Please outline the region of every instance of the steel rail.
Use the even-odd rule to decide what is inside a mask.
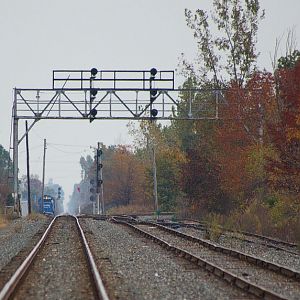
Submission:
[[[235,239],[238,239],[245,242],[253,244],[258,244],[266,247],[271,248],[295,255],[300,255],[300,254],[296,249],[293,251],[287,248],[295,248],[298,246],[295,244],[289,243],[287,242],[274,239],[267,237],[261,235],[253,234],[243,231],[237,231],[225,229],[222,226],[222,230],[226,231],[229,233],[237,233],[241,235],[242,236],[234,236]],[[179,223],[171,223],[165,225],[169,226],[168,225],[178,224],[178,226],[183,227],[192,228],[198,230],[209,231],[208,226],[203,225],[199,224]],[[248,238],[254,238],[253,240]],[[283,246],[278,246],[281,244]]]
[[[224,227],[220,226],[220,227],[226,231],[231,232],[235,232],[252,237],[258,238],[262,240],[270,242],[276,244],[281,244],[288,247],[295,248],[298,246],[297,244],[274,238],[263,235],[258,234],[246,231],[240,230],[235,231],[235,230],[228,229],[224,229]],[[192,219],[187,219],[187,221],[189,221],[197,223],[201,226],[204,227],[208,227],[208,225],[206,222],[194,220]]]
[[[253,237],[258,238],[262,240],[278,244],[281,244],[285,246],[296,248],[298,245],[296,243],[292,243],[277,239],[269,237],[262,235],[257,234],[245,231],[239,231],[239,233]],[[233,232],[235,231],[231,230],[229,230]]]
[[[60,215],[55,217],[51,222],[44,233],[41,238],[29,254],[16,271],[4,286],[0,292],[0,300],[6,300],[10,298],[13,294],[16,288],[24,276],[31,266],[34,259],[45,242],[54,223],[57,219],[64,215]],[[76,216],[66,215],[75,218],[78,231],[79,231],[82,242],[84,249],[88,262],[96,290],[98,299],[105,300],[109,300],[109,298],[106,291],[94,259],[83,231],[79,222],[79,220]]]
[[[196,256],[189,252],[174,246],[163,240],[143,230],[132,224],[123,220],[118,220],[118,217],[112,217],[111,219],[113,222],[121,224],[129,227],[140,234],[151,240],[170,251],[174,252],[184,259],[188,260],[221,278],[227,282],[234,285],[244,291],[261,298],[266,299],[283,300],[288,299],[276,293],[258,285],[253,283],[251,283],[241,277],[234,274],[202,258]]]
[[[267,261],[258,257],[225,247],[219,245],[215,245],[215,244],[199,238],[186,234],[165,226],[152,222],[141,222],[140,224],[155,226],[163,230],[191,241],[198,243],[207,248],[214,251],[223,253],[231,256],[251,263],[261,267],[261,266],[275,272],[290,278],[297,279],[295,280],[300,281],[300,274],[297,270],[291,269],[279,264]]]
[[[0,292],[0,300],[4,300],[9,299],[9,298],[13,293],[16,287],[19,283],[24,275],[30,267],[32,262],[36,256],[41,247],[44,243],[54,223],[59,216],[56,216],[51,222],[47,228],[43,235],[39,241],[32,250],[26,258],[18,268],[12,276],[4,286]]]
[[[99,299],[104,300],[109,300],[109,298],[104,286],[104,285],[99,272],[97,268],[96,264],[89,246],[88,243],[78,219],[76,216],[74,216],[76,220],[77,226],[79,230],[82,241],[84,245],[85,252],[91,269],[91,271],[94,281]]]
[[[297,244],[290,243],[285,241],[270,238],[265,236],[247,232],[245,231],[238,231],[227,229],[221,226],[220,227],[224,232],[221,233],[224,234],[225,232],[232,233],[237,233],[242,236],[234,236],[234,238],[249,243],[254,244],[258,244],[266,247],[271,248],[295,255],[300,255],[300,253],[296,250],[292,250],[287,248],[297,248]],[[163,221],[156,221],[160,223],[159,224],[173,228],[176,227],[192,228],[196,230],[200,230],[204,231],[209,232],[209,226],[206,224],[198,221],[190,220],[185,221],[185,220],[177,222],[167,222]],[[250,238],[254,238],[257,240],[248,239]],[[188,222],[195,222],[193,223],[186,223]]]

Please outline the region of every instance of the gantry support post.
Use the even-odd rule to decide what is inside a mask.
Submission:
[[[14,89],[13,120],[13,185],[14,205],[14,209],[17,213],[18,215],[20,214],[19,203],[18,175],[18,126],[17,105],[17,91],[18,90]]]

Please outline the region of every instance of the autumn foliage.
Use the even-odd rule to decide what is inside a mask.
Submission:
[[[279,69],[276,74],[278,93],[276,104],[276,115],[273,122],[270,121],[269,130],[273,145],[277,155],[274,159],[270,160],[269,166],[269,170],[273,176],[269,179],[275,188],[283,189],[289,193],[292,193],[298,196],[300,189],[300,60],[294,67],[290,68]]]
[[[153,147],[155,148],[159,209],[166,211],[176,211],[182,215],[208,219],[212,216],[234,227],[289,239],[296,239],[300,208],[299,197],[300,175],[300,61],[292,66],[278,68],[274,74],[255,71],[242,86],[234,81],[230,82],[226,88],[222,89],[222,100],[219,105],[219,115],[217,120],[182,121],[176,119],[166,126],[153,122],[142,122],[139,127],[131,130],[136,142],[134,148],[123,145],[104,147],[104,185],[106,206],[116,212],[138,212],[154,210],[153,175]],[[89,169],[88,175],[95,173],[93,160],[83,160],[82,166]],[[186,95],[182,95],[182,102],[186,101]]]

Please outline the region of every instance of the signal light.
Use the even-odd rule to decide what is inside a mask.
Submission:
[[[157,94],[157,90],[151,90],[150,92],[151,96],[156,96]]]
[[[90,123],[94,120],[97,114],[97,110],[94,108],[90,111]]]
[[[90,190],[89,190],[91,194],[90,197],[90,201],[95,202],[96,200],[96,187],[95,185],[96,181],[93,177],[93,179],[90,179]]]
[[[93,68],[89,71],[91,72],[91,76],[94,77],[97,75],[98,71],[96,68]]]
[[[157,74],[157,69],[156,68],[152,68],[150,71],[151,75],[154,76]]]
[[[150,101],[152,104],[157,97],[157,90],[150,90]]]
[[[58,187],[58,191],[57,196],[58,194],[58,199],[62,198],[61,197],[61,192],[62,188],[60,187]]]
[[[93,108],[90,113],[91,113],[91,114],[94,118],[97,114],[97,110],[94,108]]]
[[[90,103],[92,103],[95,99],[98,92],[97,89],[93,88],[91,89],[90,90]]]
[[[94,88],[92,88],[91,90],[90,88],[90,93],[92,96],[96,96],[98,92],[98,90]]]
[[[152,117],[156,117],[158,114],[158,110],[156,109],[151,109],[150,112]]]

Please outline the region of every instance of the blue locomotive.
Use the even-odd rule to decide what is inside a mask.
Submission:
[[[41,197],[39,200],[39,211],[44,214],[51,215],[55,215],[55,198],[49,195],[44,195],[43,208],[42,205]]]

